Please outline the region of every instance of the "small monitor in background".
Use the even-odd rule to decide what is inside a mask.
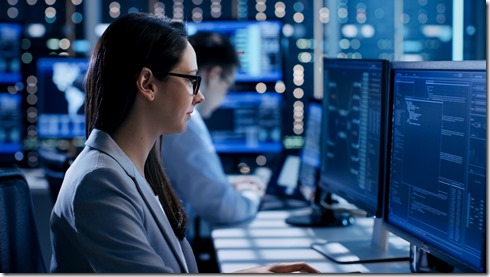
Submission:
[[[7,22],[0,22],[0,84],[14,84],[22,80],[21,59],[21,42],[23,34],[23,26],[21,23]]]
[[[239,153],[280,153],[282,149],[282,95],[274,92],[261,93],[253,92],[229,92],[226,96],[224,101],[221,105],[205,122],[210,132],[212,140],[217,152],[230,154]]]
[[[275,82],[283,78],[282,53],[281,43],[282,33],[282,23],[276,20],[256,21],[204,21],[197,23],[187,22],[188,34],[192,35],[199,31],[216,32],[228,36],[239,54],[239,58],[241,65],[237,72],[236,78],[235,82]]]
[[[352,215],[345,213],[337,213],[332,209],[323,208],[321,201],[326,201],[331,204],[334,203],[330,193],[324,194],[318,187],[319,174],[321,165],[321,141],[323,108],[321,99],[312,98],[307,103],[306,107],[304,144],[299,156],[299,172],[297,180],[297,188],[304,199],[310,203],[311,211],[306,214],[296,214],[292,215],[286,219],[286,223],[293,225],[302,226],[329,227],[327,226],[347,226],[353,222]]]
[[[409,245],[401,239],[394,241],[384,227],[382,220],[385,175],[387,163],[386,156],[387,127],[389,120],[389,93],[388,86],[389,82],[388,61],[379,59],[331,59],[325,58],[324,65],[323,125],[322,131],[321,163],[319,187],[324,191],[337,195],[366,212],[374,220],[372,237],[367,239],[365,235],[360,235],[358,239],[351,237],[349,242],[339,241],[333,241],[326,237],[328,243],[314,243],[312,247],[333,261],[343,263],[383,262],[409,259]]]
[[[320,150],[321,134],[322,105],[321,100],[313,99],[307,103],[306,110],[306,121],[304,143],[300,156],[300,165],[298,183],[298,189],[305,199],[305,200],[313,202],[316,194],[319,170],[320,168],[321,154]]]
[[[22,98],[20,93],[12,94],[5,92],[0,92],[0,164],[5,164],[22,161],[23,157],[23,123],[22,116],[23,114],[21,104],[22,106]]]
[[[386,209],[384,219],[390,231],[410,242],[411,246],[427,254],[433,260],[439,259],[438,267],[424,268],[433,272],[447,271],[448,266],[441,266],[443,261],[457,272],[486,272],[487,162],[487,114],[486,65],[485,61],[449,61],[447,62],[393,62],[391,68],[393,98],[391,135],[390,168],[388,177]],[[410,269],[415,271],[424,270],[416,266]]]
[[[81,138],[85,138],[85,123],[84,108],[85,94],[83,85],[88,63],[88,59],[84,58],[74,58],[58,57],[56,58],[40,58],[37,62],[38,90],[38,137],[42,139],[60,139]]]

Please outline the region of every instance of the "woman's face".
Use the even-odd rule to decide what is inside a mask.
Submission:
[[[156,103],[158,106],[158,114],[155,118],[163,128],[163,133],[168,134],[182,132],[185,130],[187,122],[190,118],[195,105],[203,101],[203,95],[199,92],[193,96],[193,83],[191,79],[183,77],[169,75],[167,79],[162,82],[158,82],[158,91],[155,96]],[[197,66],[196,55],[194,50],[190,43],[188,43],[184,51],[181,62],[176,68],[171,71],[172,73],[190,75],[197,75]]]

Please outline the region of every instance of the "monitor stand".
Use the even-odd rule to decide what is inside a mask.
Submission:
[[[404,261],[409,261],[409,244],[401,239],[399,244],[389,243],[388,241],[389,233],[384,226],[381,218],[374,218],[374,223],[372,236],[372,240],[351,241],[335,242],[331,241],[326,243],[313,243],[311,247],[336,263],[344,264],[357,263],[383,262]]]
[[[455,268],[450,264],[423,250],[415,245],[410,245],[410,268],[411,272],[416,273],[449,273],[454,272]]]
[[[350,213],[346,212],[338,212],[331,208],[327,208],[313,203],[311,206],[312,211],[308,214],[302,215],[294,215],[286,218],[286,223],[296,226],[307,227],[337,227],[348,226],[355,222],[354,217]],[[331,193],[327,193],[324,202],[329,205],[329,206],[333,204],[338,203],[338,201],[333,199]],[[315,198],[319,198],[316,195]],[[313,201],[316,203],[319,201]]]

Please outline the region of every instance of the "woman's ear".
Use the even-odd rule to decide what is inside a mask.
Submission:
[[[136,81],[136,85],[139,93],[144,97],[150,101],[152,101],[155,97],[155,91],[156,87],[154,83],[154,78],[151,70],[145,67],[143,67]]]

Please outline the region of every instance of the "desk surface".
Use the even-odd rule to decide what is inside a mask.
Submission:
[[[309,212],[309,208],[287,211],[260,211],[254,220],[248,223],[230,227],[216,228],[212,231],[212,237],[215,248],[218,263],[222,272],[231,272],[250,267],[260,266],[273,263],[303,261],[308,263],[322,272],[330,273],[354,272],[359,271],[365,273],[410,273],[409,261],[355,264],[339,264],[332,261],[310,247],[312,243],[332,241],[344,241],[366,239],[370,241],[374,222],[373,218],[356,218],[356,224],[346,227],[308,228],[291,226],[284,222],[289,215],[304,214]],[[390,235],[390,242],[406,248],[408,257],[408,243],[400,238]]]

